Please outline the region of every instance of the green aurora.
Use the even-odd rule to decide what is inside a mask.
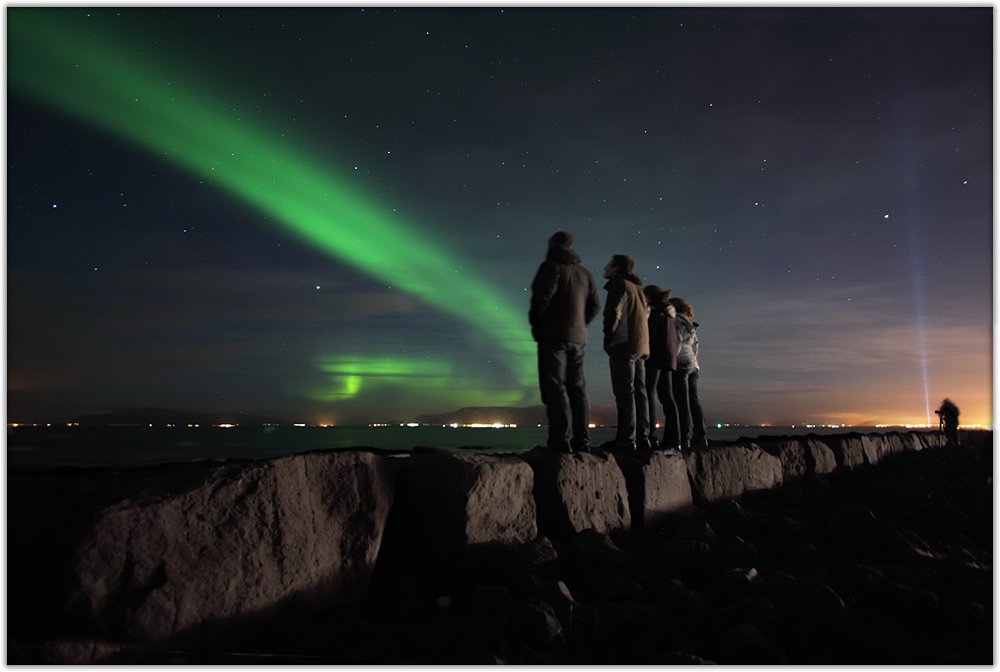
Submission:
[[[79,10],[23,8],[8,8],[8,86],[46,105],[128,141],[207,179],[276,219],[285,232],[364,273],[418,297],[428,305],[472,326],[475,334],[496,345],[495,353],[509,373],[510,383],[502,389],[482,389],[482,383],[455,374],[459,367],[447,361],[401,359],[390,356],[331,356],[314,363],[330,380],[328,388],[310,392],[309,397],[330,402],[352,398],[368,386],[391,385],[479,404],[511,404],[535,399],[534,345],[526,327],[525,311],[512,306],[502,291],[481,279],[439,242],[421,233],[420,226],[378,205],[356,185],[261,121],[254,121],[236,105],[184,82],[176,68],[157,63],[145,49],[133,44]]]

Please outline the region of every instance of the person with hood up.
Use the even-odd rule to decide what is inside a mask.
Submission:
[[[661,290],[657,285],[648,285],[643,289],[650,311],[648,320],[650,343],[650,354],[645,363],[645,374],[649,413],[649,436],[651,447],[658,448],[680,450],[679,416],[673,392],[672,378],[677,367],[679,342],[675,319],[677,310],[669,302],[671,290]],[[662,444],[656,440],[656,402],[658,398],[664,411],[664,427]]]
[[[572,249],[572,237],[568,232],[558,231],[550,237],[545,261],[541,264],[532,283],[532,293],[529,314],[532,335],[538,346],[538,367],[541,398],[546,410],[548,425],[547,448],[557,452],[590,452],[589,428],[590,410],[584,375],[584,351],[587,340],[586,327],[596,316],[601,308],[594,278],[582,265],[580,259]]]
[[[697,331],[698,327],[691,304],[683,299],[674,297],[668,300],[677,312],[675,319],[677,327],[679,344],[677,364],[677,370],[673,376],[673,388],[679,416],[681,446],[683,451],[688,452],[694,447],[703,447],[708,445],[704,417],[698,394],[698,381],[700,368],[698,360],[699,344]]]
[[[604,276],[608,281],[604,287],[608,292],[604,313],[604,349],[608,353],[611,378],[617,409],[617,429],[615,449],[621,451],[649,450],[649,420],[644,361],[649,355],[648,309],[642,290],[642,281],[634,274],[634,261],[626,255],[615,255],[605,268]]]

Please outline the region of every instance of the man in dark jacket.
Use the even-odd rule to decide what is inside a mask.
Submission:
[[[678,409],[673,394],[673,384],[672,377],[677,368],[679,343],[676,322],[676,308],[669,303],[671,290],[661,290],[657,285],[647,285],[643,289],[650,311],[648,320],[650,344],[650,354],[645,364],[646,387],[649,412],[649,438],[652,448],[658,445],[663,449],[680,450],[680,438]],[[656,426],[656,402],[658,398],[662,405],[664,413],[664,430],[662,443],[658,442],[655,432]]]
[[[533,281],[529,320],[534,340],[538,343],[538,365],[541,396],[547,412],[549,449],[560,452],[590,451],[589,430],[590,412],[583,369],[587,326],[596,316],[600,308],[597,289],[591,274],[580,264],[580,259],[572,250],[572,238],[569,233],[560,231],[550,237],[546,260],[541,264]]]

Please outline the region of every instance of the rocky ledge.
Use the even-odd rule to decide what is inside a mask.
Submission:
[[[65,469],[8,473],[8,658],[9,662],[74,663],[281,662],[657,664],[711,662],[738,664],[841,664],[986,663],[992,661],[992,433],[968,432],[961,447],[943,447],[936,433],[909,433],[760,438],[713,446],[685,458],[678,453],[553,455],[537,449],[518,456],[421,449],[401,456],[362,451],[310,453],[266,461],[209,462],[124,470]]]

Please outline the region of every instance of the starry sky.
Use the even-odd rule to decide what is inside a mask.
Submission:
[[[265,414],[299,422],[359,423],[402,420],[466,406],[539,405],[528,311],[531,281],[554,230],[570,230],[578,253],[601,287],[601,271],[613,253],[633,256],[639,277],[691,302],[700,326],[702,399],[708,423],[937,424],[933,411],[948,396],[962,409],[962,422],[992,424],[993,7],[954,8],[410,7],[167,7],[155,8],[7,8],[7,421],[60,421],[72,416],[140,406]],[[586,373],[592,404],[614,404],[598,320],[590,326]]]

